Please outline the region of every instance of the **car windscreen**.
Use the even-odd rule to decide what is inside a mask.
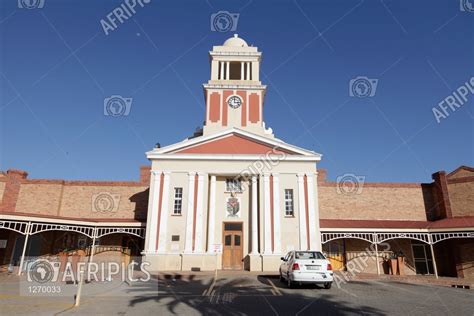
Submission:
[[[295,252],[295,258],[298,259],[325,259],[324,255],[320,252],[310,252],[307,251],[303,252]]]

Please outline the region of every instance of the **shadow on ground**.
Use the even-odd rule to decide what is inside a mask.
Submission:
[[[150,296],[141,296],[140,293],[149,292],[154,285],[141,284],[128,291],[134,298],[130,301],[129,306],[136,306],[147,303],[156,303],[165,307],[170,314],[181,314],[186,311],[204,315],[219,315],[223,314],[230,315],[292,315],[296,314],[303,315],[326,314],[337,315],[365,313],[375,315],[384,315],[383,311],[367,306],[363,306],[348,302],[337,296],[337,289],[326,290],[312,285],[305,285],[292,289],[286,289],[285,285],[279,281],[278,276],[270,275],[258,275],[257,280],[242,276],[235,276],[229,279],[225,278],[216,280],[214,290],[205,292],[215,280],[202,280],[194,276],[183,278],[180,274],[161,276],[158,295]],[[275,293],[272,283],[277,288],[282,290]]]

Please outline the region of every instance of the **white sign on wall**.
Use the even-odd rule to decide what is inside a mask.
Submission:
[[[0,248],[6,248],[7,244],[7,240],[0,240]]]
[[[222,253],[223,246],[221,245],[223,244],[213,244],[212,249],[213,249],[213,253]]]

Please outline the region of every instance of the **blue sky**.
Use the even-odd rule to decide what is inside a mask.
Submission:
[[[460,165],[474,165],[474,96],[470,93],[466,103],[438,124],[431,110],[474,75],[474,12],[462,12],[458,1],[321,0],[277,1],[169,1],[155,0],[136,10],[135,15],[106,36],[99,22],[123,1],[45,0],[43,8],[30,10],[18,8],[17,0],[2,0],[0,8],[0,170],[15,168],[27,170],[32,178],[128,180],[138,179],[138,165],[148,164],[144,154],[158,142],[165,145],[180,141],[191,134],[204,121],[204,102],[202,85],[209,77],[208,51],[233,34],[210,31],[210,16],[221,9],[240,14],[236,33],[263,52],[261,80],[268,88],[265,103],[265,122],[284,141],[324,154],[320,168],[327,168],[330,180],[347,173],[366,176],[366,181],[431,182],[431,173],[441,170],[451,171]],[[103,116],[103,102],[110,94],[133,98],[130,116],[116,118]],[[349,97],[349,81],[359,75],[378,80],[375,96],[370,98]]]

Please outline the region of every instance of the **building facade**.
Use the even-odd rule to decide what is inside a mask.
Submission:
[[[403,273],[474,277],[474,168],[463,166],[450,173],[438,172],[433,175],[433,183],[360,183],[352,179],[338,183],[326,181],[326,171],[317,169],[322,156],[318,153],[289,144],[276,137],[271,129],[265,126],[263,112],[266,88],[259,76],[261,53],[238,36],[234,36],[210,51],[210,80],[203,85],[206,104],[204,127],[182,142],[163,147],[157,146],[146,154],[152,165],[141,168],[140,180],[136,182],[78,181],[28,179],[26,171],[10,170],[0,174],[0,266],[21,273],[27,266],[26,257],[53,256],[60,252],[74,253],[78,248],[86,249],[90,260],[98,260],[101,256],[114,254],[117,261],[132,256],[140,256],[151,264],[152,271],[223,269],[261,271],[278,271],[281,257],[288,251],[296,249],[325,251],[335,269],[382,274],[386,272],[386,261],[396,253],[407,258]]]
[[[263,112],[266,87],[259,80],[261,54],[256,47],[249,47],[245,41],[237,37],[232,37],[221,46],[214,46],[210,53],[211,79],[203,86],[206,102],[206,119],[202,133],[182,142],[148,152],[152,173],[145,245],[146,260],[152,262],[160,269],[171,269],[199,267],[209,270],[216,267],[215,248],[222,246],[222,255],[217,260],[217,266],[225,269],[242,268],[246,264],[250,270],[273,270],[278,268],[281,256],[289,249],[320,249],[318,210],[316,177],[316,165],[322,156],[317,153],[287,144],[274,136],[272,130],[265,127]]]

